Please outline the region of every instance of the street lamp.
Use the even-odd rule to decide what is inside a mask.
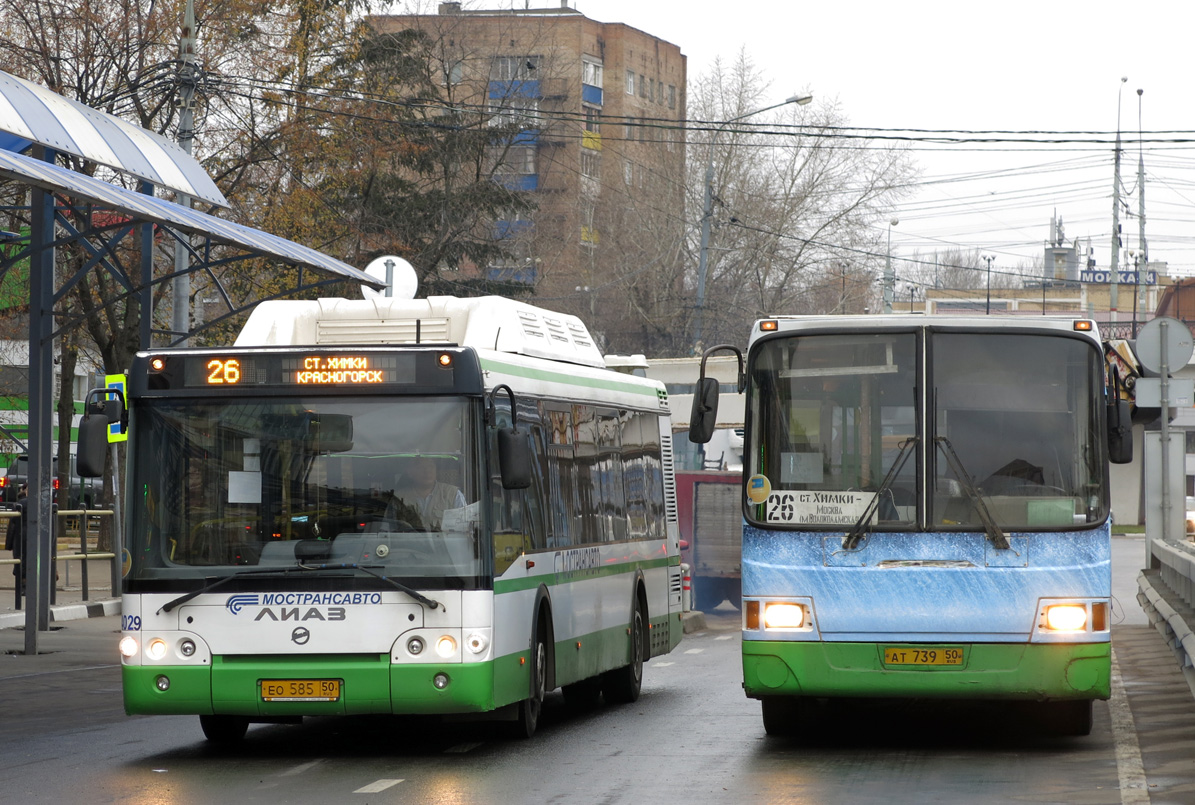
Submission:
[[[899,218],[893,217],[889,222],[887,245],[883,292],[883,313],[888,314],[893,313],[894,281],[894,275],[891,260],[891,233],[892,227],[899,224]]]
[[[704,178],[704,200],[701,224],[697,294],[697,308],[694,330],[694,339],[695,351],[700,352],[701,346],[706,277],[708,265],[708,254],[712,209],[714,169],[714,150],[717,138],[726,125],[789,104],[808,105],[814,97],[810,94],[792,96],[779,103],[757,109],[724,121],[716,127],[711,137],[707,165]]]
[[[986,284],[987,288],[986,315],[990,315],[990,303],[991,299],[990,294],[991,286],[990,282],[991,278],[991,264],[995,257],[994,255],[984,255],[980,258],[987,262],[987,279]]]

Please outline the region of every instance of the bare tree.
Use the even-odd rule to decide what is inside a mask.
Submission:
[[[834,102],[822,100],[808,106],[786,106],[770,115],[752,113],[779,103],[744,50],[730,66],[720,61],[698,79],[690,94],[690,118],[711,121],[691,134],[688,176],[690,220],[696,233],[703,206],[706,165],[713,160],[713,202],[702,337],[704,344],[741,341],[752,321],[764,315],[862,312],[873,275],[878,276],[883,248],[875,225],[905,192],[914,173],[907,153],[902,148],[840,137],[846,118]],[[696,235],[690,241],[694,265],[700,260]]]

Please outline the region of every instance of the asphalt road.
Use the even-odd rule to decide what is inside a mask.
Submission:
[[[42,639],[44,653],[36,657],[8,654],[24,645],[17,629],[0,630],[0,802],[107,803],[504,803],[893,803],[1195,803],[1195,703],[1162,639],[1147,626],[1121,576],[1134,577],[1142,555],[1131,540],[1117,540],[1117,595],[1126,616],[1113,627],[1118,683],[1112,701],[1097,704],[1094,732],[1085,738],[1044,737],[1024,713],[1005,706],[924,703],[866,704],[829,708],[815,730],[795,740],[765,736],[758,704],[743,697],[740,686],[738,614],[728,606],[709,614],[705,631],[688,636],[672,654],[648,663],[642,698],[633,705],[570,709],[557,693],[549,698],[539,734],[531,741],[508,741],[490,724],[436,722],[396,718],[308,719],[300,726],[256,725],[235,750],[215,748],[205,743],[196,717],[126,717],[121,708],[115,647],[119,618],[107,617],[66,623]]]

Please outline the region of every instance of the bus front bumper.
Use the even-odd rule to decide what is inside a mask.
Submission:
[[[749,698],[775,696],[836,697],[907,697],[1029,700],[1082,699],[1106,699],[1110,697],[1110,642],[1072,644],[1046,643],[950,645],[963,650],[963,661],[957,665],[903,665],[884,663],[884,648],[924,648],[908,644],[847,643],[788,641],[743,641],[744,690]]]

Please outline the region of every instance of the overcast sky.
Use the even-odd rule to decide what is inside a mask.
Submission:
[[[670,0],[569,0],[571,5],[595,20],[625,23],[678,45],[687,56],[690,80],[705,71],[716,57],[731,61],[743,47],[770,79],[776,100],[806,89],[821,98],[835,99],[852,125],[879,128],[1116,132],[1118,98],[1124,78],[1120,126],[1127,141],[1137,139],[1139,90],[1144,131],[1176,130],[1195,137],[1194,3],[1184,1],[1116,3],[1099,0],[1048,0],[975,3],[921,0],[841,2]],[[1091,238],[1099,267],[1108,267],[1112,223],[1113,147],[1039,145],[990,155],[968,147],[917,146],[916,156],[924,184],[913,200],[893,212],[901,221],[892,234],[894,252],[956,245],[979,248],[1010,265],[1042,253],[1054,209],[1064,219],[1067,238]],[[1170,273],[1195,274],[1195,145],[1145,146],[1147,236],[1150,260],[1168,261]],[[1136,214],[1137,144],[1127,142],[1121,169],[1129,207]],[[1122,215],[1123,249],[1137,249],[1138,218]]]
[[[869,128],[990,131],[1101,132],[1115,136],[1120,95],[1120,127],[1126,140],[1121,172],[1128,210],[1136,214],[1138,90],[1143,88],[1141,128],[1172,138],[1195,138],[1195,4],[1189,0],[1120,2],[1105,0],[1004,0],[1000,2],[835,0],[568,0],[569,5],[596,21],[625,23],[678,45],[687,57],[691,82],[717,58],[732,61],[743,48],[770,80],[776,102],[798,91],[812,91],[819,102],[834,101],[851,125]],[[915,195],[892,212],[900,221],[891,234],[897,255],[955,246],[980,249],[1008,267],[1041,255],[1054,211],[1064,220],[1067,239],[1091,239],[1099,268],[1109,266],[1112,223],[1113,145],[1001,145],[997,154],[976,146],[913,145],[922,180]],[[1195,143],[1145,146],[1147,236],[1150,260],[1168,262],[1170,274],[1195,275]],[[464,0],[466,8],[559,7],[559,0]],[[1122,213],[1123,250],[1138,249],[1138,219]]]

